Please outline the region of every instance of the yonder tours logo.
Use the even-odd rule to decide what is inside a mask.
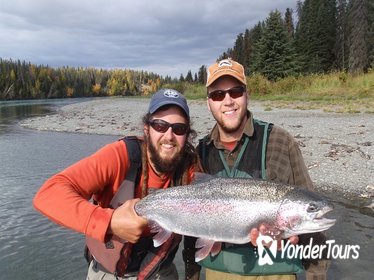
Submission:
[[[325,244],[313,244],[313,238],[311,238],[308,245],[293,244],[288,240],[281,240],[281,246],[280,250],[281,254],[281,258],[293,259],[297,258],[302,259],[321,259],[325,254],[328,259],[358,259],[360,246],[358,245],[340,245],[335,243],[335,240],[327,240]],[[272,265],[277,253],[277,240],[276,240],[269,236],[260,234],[256,241],[257,245],[258,259],[259,266],[268,265]]]

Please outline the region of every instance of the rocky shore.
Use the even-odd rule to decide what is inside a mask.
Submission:
[[[326,113],[320,110],[265,109],[264,103],[250,102],[249,108],[254,114],[255,118],[274,123],[286,129],[297,139],[312,178],[317,190],[327,193],[357,201],[362,199],[372,201],[374,194],[374,114],[348,114]],[[107,98],[68,105],[63,107],[55,114],[28,119],[21,122],[22,127],[40,130],[46,130],[66,132],[100,134],[124,136],[125,135],[138,135],[142,133],[141,119],[148,107],[149,99],[125,98]],[[189,101],[193,124],[193,128],[197,131],[199,137],[208,133],[214,124],[214,120],[207,109],[205,101]]]

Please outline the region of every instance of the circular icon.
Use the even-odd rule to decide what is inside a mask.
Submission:
[[[179,96],[178,92],[174,90],[168,89],[169,90],[165,90],[164,95],[166,97],[174,98],[178,98]]]

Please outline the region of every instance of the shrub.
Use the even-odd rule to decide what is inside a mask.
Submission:
[[[266,95],[271,93],[271,82],[262,75],[257,73],[256,73],[251,76],[247,78],[247,89],[250,94],[257,95]]]

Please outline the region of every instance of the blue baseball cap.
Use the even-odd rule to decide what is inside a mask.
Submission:
[[[160,108],[167,105],[175,105],[181,108],[185,113],[188,118],[189,118],[189,106],[188,108],[187,102],[185,98],[182,94],[177,91],[173,89],[161,89],[158,91],[152,96],[149,107],[149,113],[152,114],[154,113]]]

